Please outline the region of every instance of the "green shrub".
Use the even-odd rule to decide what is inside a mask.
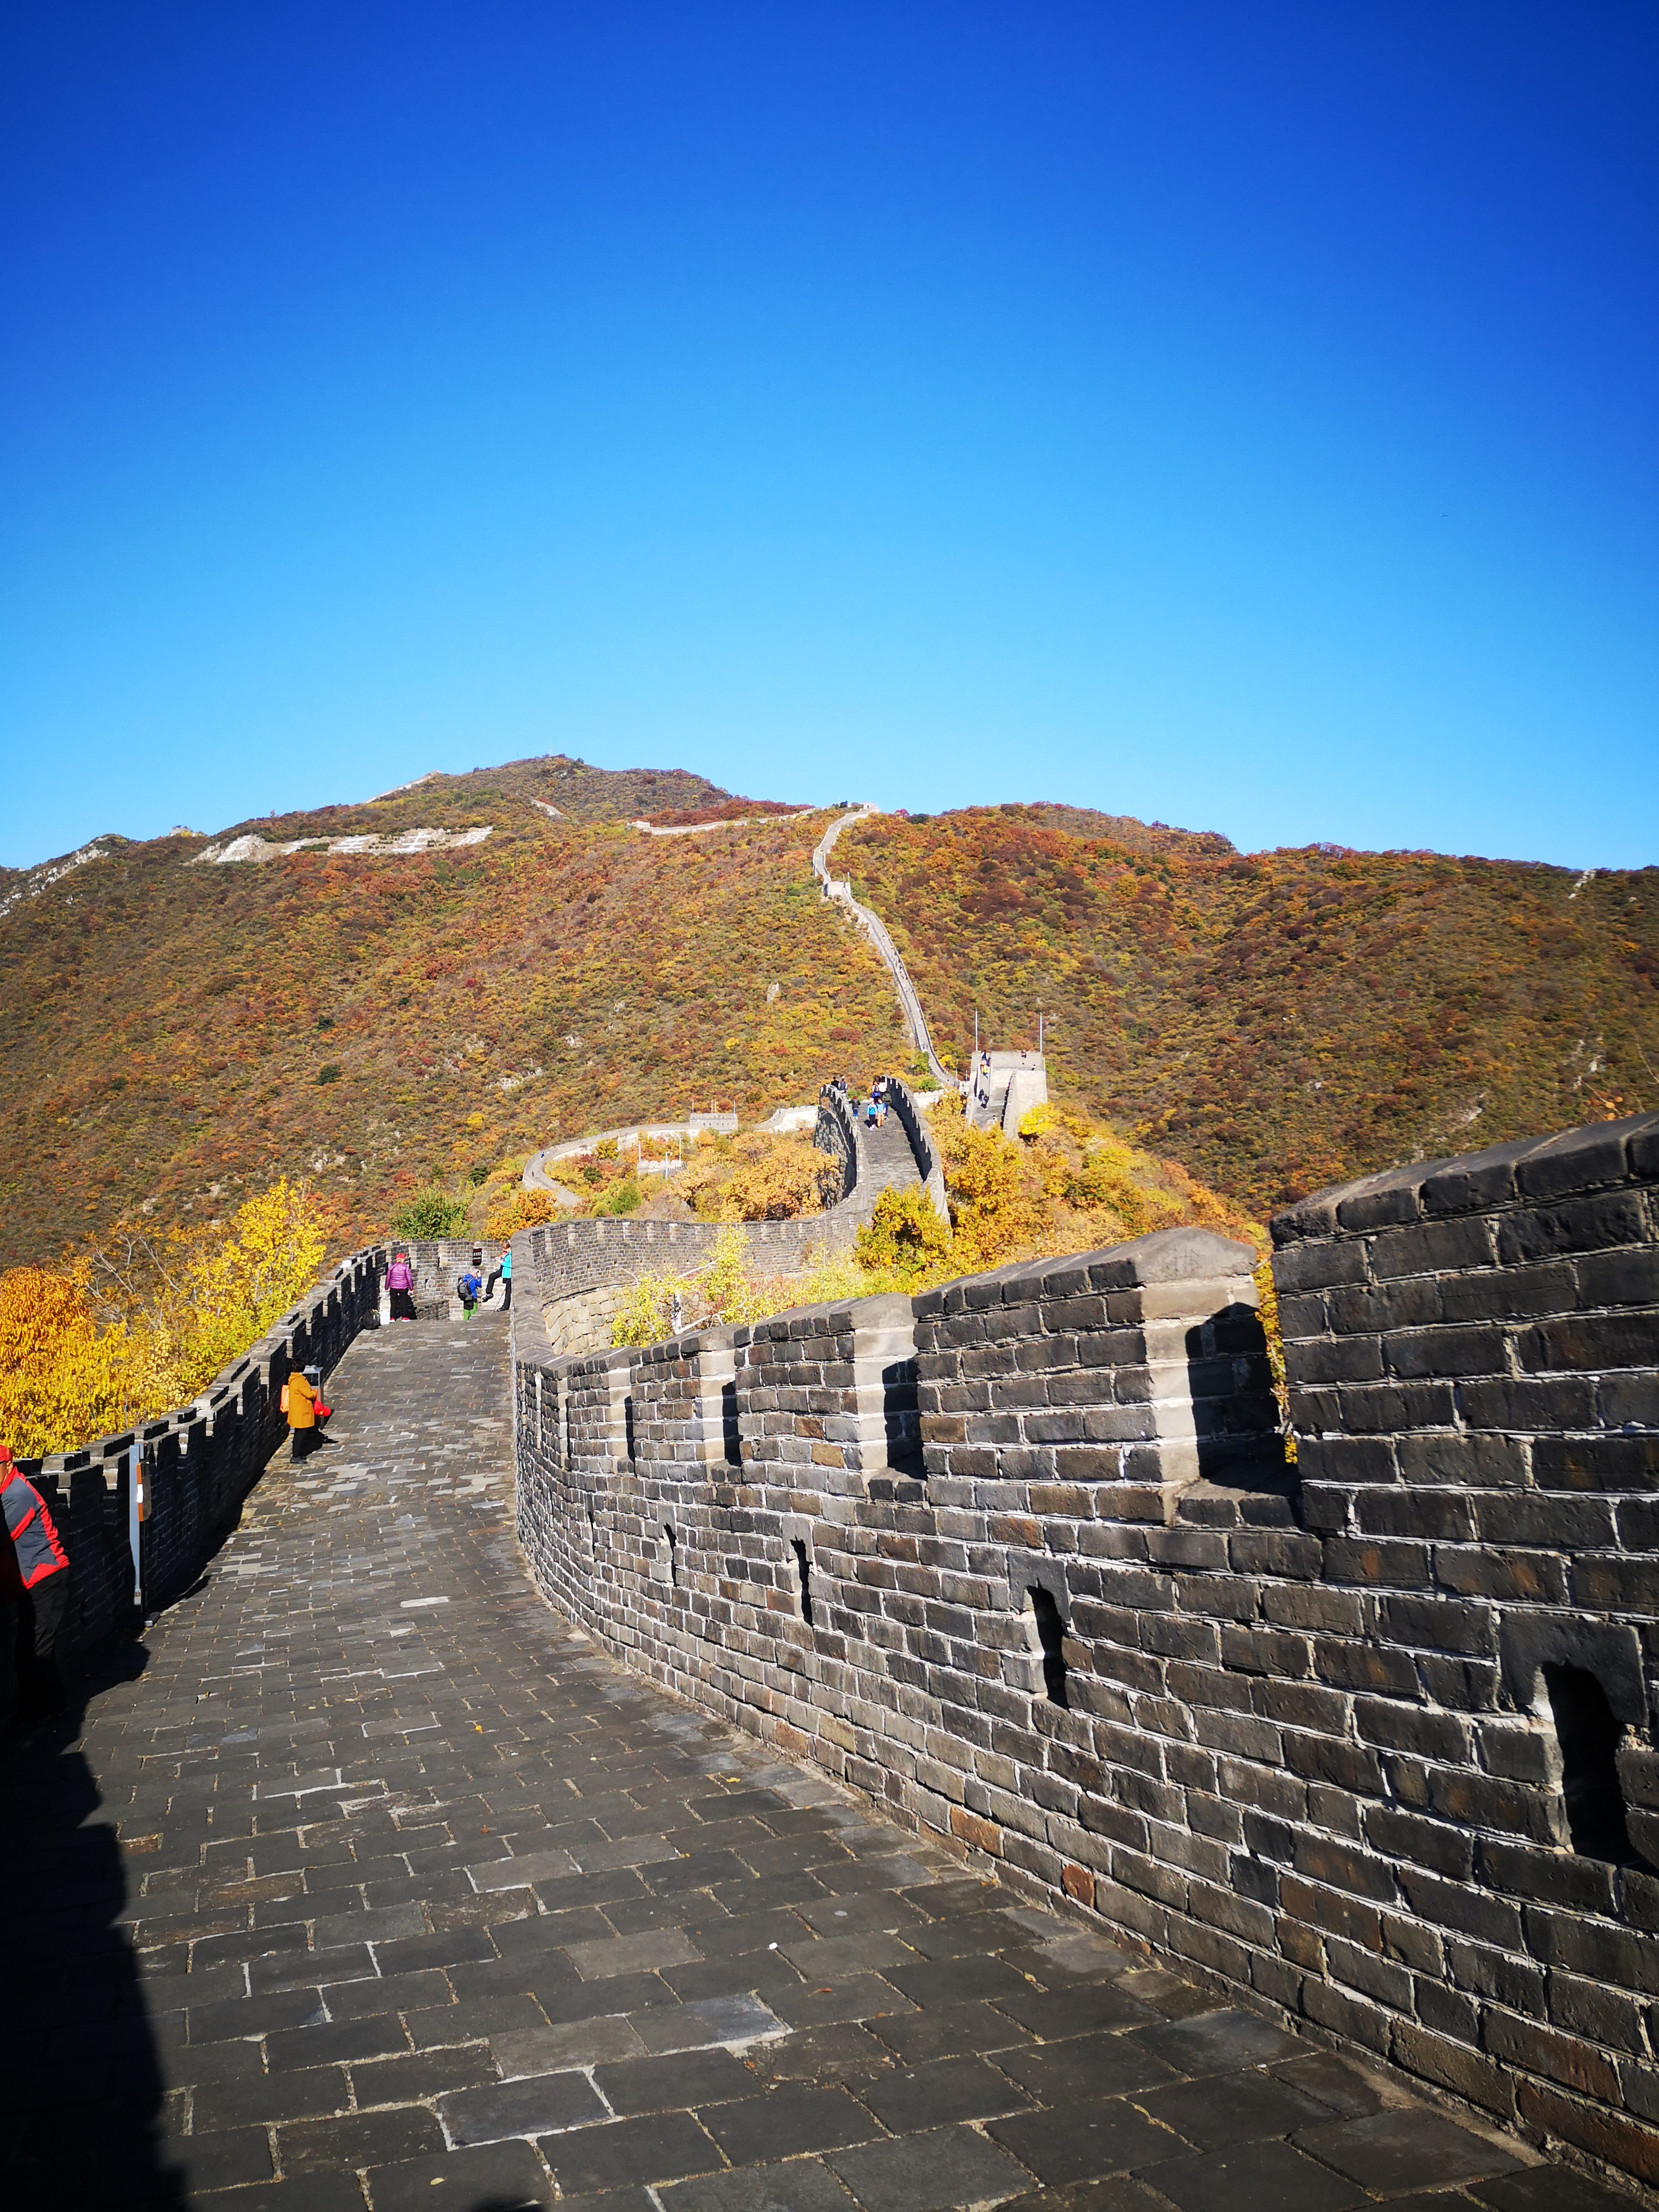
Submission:
[[[407,1241],[429,1241],[461,1235],[467,1227],[467,1208],[465,1201],[435,1187],[416,1194],[393,1212],[390,1225],[394,1237]]]
[[[343,1073],[342,1066],[338,1063],[325,1063],[318,1070],[316,1082],[320,1085],[331,1084],[340,1079]]]
[[[642,1200],[642,1194],[637,1178],[629,1176],[614,1185],[593,1202],[592,1212],[594,1215],[629,1215],[637,1210]]]

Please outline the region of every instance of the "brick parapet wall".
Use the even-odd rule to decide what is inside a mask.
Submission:
[[[910,1089],[899,1079],[889,1078],[886,1095],[890,1106],[896,1114],[908,1137],[920,1178],[938,1217],[944,1221],[950,1219],[944,1170],[925,1118]]]
[[[144,1603],[149,1611],[173,1601],[198,1577],[267,1462],[289,1432],[279,1407],[282,1383],[294,1369],[317,1364],[326,1376],[361,1328],[376,1319],[386,1250],[378,1247],[354,1255],[218,1376],[191,1405],[67,1453],[23,1464],[46,1497],[71,1560],[70,1601],[58,1647],[71,1672],[83,1667],[135,1628],[133,1568],[130,1544],[131,1455],[136,1447],[149,1461],[149,1516],[140,1529]]]
[[[1281,1216],[1275,1260],[1301,1464],[1288,1469],[1276,1434],[1249,1249],[1195,1231],[960,1282],[921,1299],[866,1302],[586,1360],[556,1361],[532,1326],[515,1339],[520,1537],[544,1590],[635,1667],[878,1797],[891,1810],[1094,1911],[1122,1937],[1316,2034],[1352,2042],[1532,2133],[1659,2180],[1659,1940],[1653,1704],[1659,1642],[1653,1117],[1370,1180]],[[1586,1831],[1584,1717],[1544,1692],[1583,1675],[1600,1686],[1629,1848],[1599,1856]]]
[[[1321,1542],[1321,1602],[1346,1613],[1364,1632],[1364,1668],[1347,1674],[1314,1642],[1356,1759],[1354,1856],[1319,1891],[1328,1917],[1369,1893],[1382,1920],[1402,1912],[1433,1952],[1408,1989],[1377,1986],[1361,1996],[1371,2037],[1524,2121],[1658,2180],[1655,1996],[1659,1982],[1659,1765],[1654,1749],[1659,1666],[1659,1115],[1650,1115],[1382,1174],[1305,1202],[1275,1221],[1275,1269],[1307,1528]],[[1622,1798],[1623,1837],[1585,1844],[1598,1785]]]
[[[723,1227],[717,1224],[601,1217],[556,1223],[519,1234],[513,1241],[515,1275],[536,1285],[542,1302],[603,1285],[632,1282],[646,1273],[690,1273],[711,1261]],[[793,1273],[805,1269],[816,1256],[850,1249],[857,1224],[837,1208],[799,1219],[741,1224],[751,1266],[767,1273]]]
[[[869,1181],[864,1174],[865,1142],[863,1130],[847,1096],[836,1086],[826,1085],[821,1088],[813,1141],[816,1147],[840,1163],[842,1172],[841,1203],[844,1205],[855,1198],[860,1180]]]

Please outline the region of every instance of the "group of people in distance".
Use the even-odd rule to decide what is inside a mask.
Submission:
[[[501,1311],[510,1310],[513,1269],[511,1249],[506,1249],[486,1282],[477,1272],[481,1261],[475,1258],[456,1280],[456,1294],[461,1302],[464,1318],[471,1319],[480,1304],[486,1303],[498,1281],[501,1285]],[[415,1273],[406,1249],[399,1246],[387,1271],[386,1284],[390,1303],[391,1321],[417,1319],[414,1300]]]
[[[888,1111],[887,1094],[892,1079],[883,1073],[873,1079],[868,1098],[861,1105],[858,1092],[849,1088],[843,1078],[837,1076],[832,1079],[829,1087],[847,1101],[855,1120],[861,1120],[866,1128],[876,1129],[883,1126]]]

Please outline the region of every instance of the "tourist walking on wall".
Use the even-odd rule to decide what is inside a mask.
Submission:
[[[477,1272],[470,1267],[458,1280],[456,1289],[463,1306],[465,1318],[471,1319],[474,1313],[483,1285]]]
[[[42,1494],[20,1474],[9,1449],[0,1444],[0,1510],[3,1510],[4,1538],[0,1540],[0,1609],[15,1617],[15,1632],[9,1658],[15,1664],[19,1709],[15,1725],[24,1729],[61,1707],[64,1695],[54,1651],[70,1593],[69,1559]]]
[[[400,1248],[387,1270],[386,1283],[391,1302],[391,1319],[415,1321],[416,1317],[413,1298],[414,1273],[406,1254]]]
[[[318,1425],[317,1407],[319,1392],[307,1372],[297,1370],[290,1374],[283,1389],[283,1402],[290,1431],[292,1460],[301,1461],[308,1456],[322,1440]]]

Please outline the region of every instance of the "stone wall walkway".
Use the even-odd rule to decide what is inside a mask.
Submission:
[[[596,2212],[915,2212],[998,2204],[1029,2212],[1332,2212],[1381,2201],[1410,2211],[1587,2212],[1630,2203],[1408,2099],[1395,2084],[1206,1998],[870,1816],[821,1783],[616,1669],[533,1596],[512,1543],[505,1322],[492,1316],[363,1336],[334,1375],[335,1441],[301,1469],[274,1463],[203,1583],[89,1690],[83,1712],[8,1757],[0,1786],[5,1978],[2,2201],[9,2209],[204,2205],[236,2212],[477,2212],[564,2200]]]

